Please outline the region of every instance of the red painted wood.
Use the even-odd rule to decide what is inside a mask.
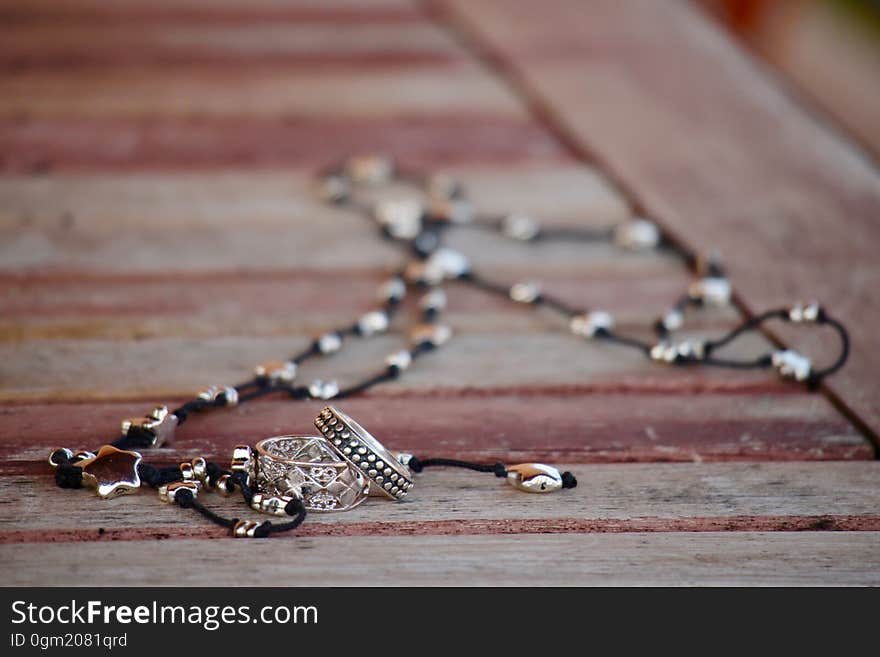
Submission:
[[[336,21],[300,23],[289,21],[262,20],[233,25],[203,23],[186,25],[177,21],[157,24],[123,23],[110,28],[93,24],[43,23],[36,25],[0,24],[0,70],[16,74],[35,69],[65,69],[76,75],[88,67],[109,70],[132,66],[132,75],[142,74],[145,67],[218,66],[220,71],[229,71],[237,67],[283,65],[288,68],[295,66],[305,71],[338,67],[356,70],[360,68],[388,70],[400,66],[448,66],[465,61],[465,54],[448,34],[421,17],[405,23],[372,20],[350,26]]]
[[[423,457],[438,456],[486,461],[633,462],[872,459],[872,448],[820,397],[801,392],[786,394],[705,394],[683,397],[677,389],[674,394],[567,394],[558,390],[550,396],[534,397],[527,394],[446,396],[433,394],[354,398],[338,402],[390,448],[413,452]],[[8,473],[45,471],[44,451],[61,443],[74,449],[95,448],[114,438],[120,419],[143,413],[144,403],[107,403],[103,404],[0,405],[0,441],[9,458],[0,467]],[[197,454],[224,461],[235,443],[252,443],[271,435],[314,432],[312,421],[322,404],[280,401],[259,401],[231,410],[195,415],[180,428],[175,447],[155,451],[153,458],[174,463],[182,456]]]
[[[852,329],[852,357],[846,368],[824,382],[828,393],[861,424],[880,448],[880,394],[880,344],[876,328],[880,322],[880,268],[876,267],[880,244],[880,172],[859,148],[785,92],[778,83],[686,1],[659,3],[648,0],[595,0],[587,12],[578,0],[551,0],[538,6],[525,0],[444,0],[434,4],[449,11],[483,47],[500,71],[510,76],[577,151],[598,159],[630,196],[691,247],[704,253],[720,248],[743,304],[752,312],[815,297]],[[788,326],[775,332],[792,348],[815,354],[838,348],[832,339],[814,339],[815,333]]]
[[[324,21],[346,24],[358,24],[364,21],[378,21],[404,24],[422,16],[416,3],[404,1],[350,2],[260,2],[238,3],[220,2],[212,3],[187,1],[183,2],[106,2],[90,0],[21,2],[16,0],[4,0],[0,5],[0,18],[5,23],[84,22],[101,25],[182,22],[235,24],[247,21],[268,20],[305,22]]]
[[[82,274],[77,272],[20,275],[0,273],[0,316],[4,321],[106,317],[116,319],[163,316],[217,318],[228,314],[249,317],[277,317],[289,322],[292,308],[308,308],[311,313],[333,313],[347,319],[375,305],[376,289],[389,274],[377,269],[341,269],[337,270],[297,270],[273,272],[236,272],[160,273],[155,276],[115,274],[111,276]],[[619,321],[625,318],[649,327],[653,313],[658,316],[686,291],[689,278],[683,268],[670,276],[666,264],[655,267],[650,264],[644,267],[615,270],[541,274],[542,290],[575,306],[602,308],[613,312]],[[448,285],[448,309],[450,313],[499,312],[527,319],[531,313],[505,299],[462,284]],[[730,321],[726,313],[696,311],[689,315],[689,325],[703,326]],[[522,278],[522,272],[490,271],[486,274],[508,285]]]
[[[432,117],[397,117],[386,119],[314,119],[196,118],[188,119],[161,117],[147,120],[125,119],[0,119],[0,173],[41,173],[63,169],[108,169],[119,170],[196,168],[305,166],[319,168],[355,152],[389,151],[417,167],[461,163],[563,162],[568,159],[558,144],[543,128],[527,120],[477,115],[441,115]]]

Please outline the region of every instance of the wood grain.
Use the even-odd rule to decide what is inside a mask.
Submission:
[[[344,586],[387,585],[405,586],[504,585],[660,585],[671,586],[696,585],[808,585],[863,586],[880,584],[879,532],[735,533],[586,534],[503,536],[401,536],[390,542],[387,537],[293,537],[254,542],[246,548],[252,562],[260,565],[249,573],[248,585]],[[168,585],[182,586],[203,584],[203,569],[212,573],[217,586],[242,585],[240,574],[227,567],[242,556],[241,540],[221,539],[212,541],[199,540],[87,543],[71,552],[69,544],[41,545],[39,551],[15,545],[0,546],[4,578],[9,585],[86,581],[96,562],[104,563],[103,582],[117,586]],[[130,563],[160,563],[145,580],[141,568],[131,568]],[[190,558],[198,552],[202,568],[192,568]]]
[[[271,359],[291,357],[311,344],[311,333],[282,337],[162,338],[138,341],[54,339],[0,344],[0,391],[5,399],[37,400],[189,396],[207,381],[236,382],[248,379],[256,364]],[[425,393],[439,389],[476,390],[511,386],[515,389],[567,386],[654,391],[697,390],[783,390],[792,387],[768,370],[729,371],[710,367],[671,367],[651,362],[643,353],[622,346],[582,342],[560,328],[553,332],[519,334],[510,332],[463,333],[443,348],[442,354],[431,354],[407,371],[407,376],[382,388],[390,390],[419,390]],[[384,357],[407,344],[407,338],[390,334],[359,342],[353,356],[324,359],[303,369],[303,380],[332,376],[344,386],[381,371]],[[765,340],[758,336],[744,339],[727,353],[756,357],[769,349]]]
[[[510,3],[491,0],[456,2],[445,3],[511,72],[578,147],[596,155],[635,198],[685,242],[702,252],[721,248],[745,305],[752,311],[792,302],[802,295],[816,296],[853,329],[853,356],[848,367],[827,383],[830,392],[875,434],[880,428],[880,387],[876,386],[880,355],[874,326],[880,321],[880,303],[873,292],[880,284],[880,271],[876,264],[880,235],[875,219],[880,211],[880,175],[852,144],[785,95],[767,74],[686,3],[655,3],[637,0],[592,3],[589,15],[574,1],[554,0],[537,11],[521,2],[514,11]],[[777,333],[795,348],[813,347],[792,329]]]
[[[312,171],[286,170],[268,172],[222,171],[211,173],[94,174],[39,176],[9,176],[0,180],[0,269],[15,272],[38,269],[62,270],[65,275],[75,272],[141,272],[226,271],[226,278],[243,270],[344,270],[351,268],[399,266],[401,256],[378,237],[375,224],[353,211],[328,207],[316,198]],[[630,216],[626,205],[601,174],[589,168],[545,162],[519,166],[444,167],[467,183],[476,204],[488,214],[515,211],[537,213],[548,225],[611,225]],[[511,256],[522,262],[527,275],[601,270],[603,266],[632,271],[640,265],[656,266],[665,259],[655,254],[623,254],[616,249],[569,244],[528,248],[472,230],[455,241],[483,266],[510,268]],[[312,151],[325,165],[333,161],[332,150]],[[667,273],[675,275],[674,260],[665,258]]]
[[[782,531],[843,529],[876,531],[880,523],[877,513],[880,495],[875,484],[880,468],[876,462],[798,463],[734,463],[605,465],[574,463],[565,464],[579,479],[578,487],[555,495],[525,495],[489,474],[480,475],[452,469],[427,469],[417,477],[417,486],[404,502],[390,503],[375,497],[349,513],[312,514],[297,535],[307,536],[392,534],[581,533],[625,531],[751,531],[776,529]],[[155,492],[149,489],[117,500],[100,500],[90,491],[70,491],[47,486],[50,470],[44,461],[39,474],[4,473],[0,506],[0,543],[123,540],[141,540],[149,536],[176,538],[223,537],[225,532],[174,506],[159,503]],[[241,500],[206,493],[200,498],[213,509],[230,516],[243,513]],[[38,512],[47,505],[63,507],[70,511],[61,518]],[[31,518],[22,532],[21,517]]]
[[[106,25],[57,23],[41,24],[8,24],[0,28],[0,68],[15,70],[42,68],[80,71],[85,67],[120,68],[130,66],[222,65],[224,71],[241,65],[289,64],[308,70],[313,67],[344,66],[350,70],[364,64],[369,68],[436,64],[446,65],[463,60],[463,54],[447,32],[422,19],[406,23],[382,21],[340,25],[336,22],[282,23],[267,20],[233,25],[204,23],[124,24],[108,29]]]
[[[1,0],[0,15],[4,20],[20,24],[66,22],[82,22],[107,24],[157,22],[237,23],[256,20],[295,21],[331,21],[344,24],[375,20],[408,22],[422,15],[412,0],[322,0],[318,3],[311,0],[250,0],[246,3],[235,0],[127,0],[108,3],[103,0],[31,0],[24,4],[17,0]]]
[[[633,390],[611,393],[558,387],[530,392],[495,390],[429,389],[417,394],[408,388],[377,387],[371,395],[338,403],[392,448],[427,456],[442,456],[490,462],[547,461],[589,462],[726,461],[872,459],[871,447],[822,397],[803,394],[722,392],[691,395],[686,404],[680,402],[682,387],[672,388],[665,394],[650,394]],[[43,472],[46,452],[59,443],[75,449],[94,448],[114,438],[120,418],[135,416],[155,399],[169,399],[157,396],[140,402],[76,404],[9,404],[0,406],[0,437],[9,457],[1,467],[10,473]],[[253,403],[234,410],[202,415],[180,429],[176,447],[160,450],[152,456],[171,463],[200,454],[225,462],[233,445],[273,435],[312,432],[312,421],[323,404],[278,401]]]
[[[319,167],[354,152],[393,152],[420,166],[468,162],[523,162],[531,158],[538,160],[565,160],[560,147],[543,129],[531,121],[468,113],[452,115],[389,117],[294,118],[158,117],[148,120],[116,118],[94,119],[77,118],[37,119],[22,117],[0,121],[0,171],[41,175],[53,170],[172,170],[228,167],[269,169],[293,166]]]
[[[169,70],[139,69],[79,70],[72,87],[69,75],[62,71],[24,71],[0,77],[0,117],[115,119],[145,119],[155,116],[191,118],[216,118],[245,116],[267,119],[299,119],[321,117],[413,117],[448,113],[493,115],[498,117],[522,118],[522,109],[502,85],[471,63],[461,63],[443,70],[428,66],[394,69],[358,67],[354,70],[324,70],[319,77],[298,67],[274,66],[222,69],[210,66],[177,66]]]
[[[0,0],[0,447],[0,575],[6,585],[67,583],[104,562],[107,585],[172,584],[242,584],[226,567],[243,556],[257,565],[248,584],[420,584],[878,584],[880,531],[875,453],[858,428],[825,397],[778,380],[772,373],[662,367],[627,349],[572,339],[557,316],[520,312],[472,290],[451,286],[448,319],[458,334],[442,353],[428,355],[401,379],[341,404],[395,450],[482,461],[567,463],[580,485],[555,496],[524,496],[491,475],[426,470],[411,498],[399,505],[373,500],[350,514],[312,516],[296,535],[242,544],[188,512],[159,503],[152,491],[112,501],[54,487],[45,458],[50,446],[94,447],[114,437],[119,420],[158,402],[182,401],[205,383],[238,383],[258,361],[293,354],[317,333],[370,307],[374,286],[401,258],[363,218],[315,201],[311,172],[353,152],[391,151],[407,165],[441,168],[462,178],[477,207],[491,213],[526,212],[551,225],[606,226],[646,212],[701,252],[721,245],[746,310],[812,291],[835,298],[855,330],[858,366],[830,391],[834,403],[864,411],[877,397],[869,355],[877,269],[867,259],[876,249],[877,176],[847,145],[791,102],[686,4],[641,1],[550,2],[309,0],[127,0],[109,4],[96,0]],[[495,280],[536,279],[569,303],[614,311],[626,333],[641,333],[684,289],[690,277],[676,260],[664,253],[624,254],[606,245],[514,245],[476,231],[457,231],[451,240]],[[232,445],[276,434],[307,431],[320,404],[270,399],[192,418],[173,445],[150,454],[158,465],[202,454],[223,463]],[[396,324],[392,333],[303,370],[302,376],[354,380],[374,371],[401,341]],[[688,331],[712,335],[740,319],[734,309],[695,315]],[[766,337],[755,336],[733,345],[730,355],[759,354],[771,347]],[[204,495],[213,508],[238,516],[241,504]]]

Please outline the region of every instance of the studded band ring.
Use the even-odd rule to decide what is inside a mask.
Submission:
[[[300,496],[309,511],[321,512],[344,511],[357,507],[368,497],[370,486],[363,472],[342,458],[325,438],[318,436],[273,436],[255,444],[254,483],[263,506],[283,506],[282,502],[285,498]]]
[[[401,500],[413,486],[412,472],[365,429],[349,416],[338,409],[327,406],[315,420],[315,427],[323,433],[339,452],[341,457],[366,474],[374,490],[392,499]]]

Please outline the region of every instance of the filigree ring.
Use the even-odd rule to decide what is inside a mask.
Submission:
[[[341,457],[326,439],[320,436],[287,435],[266,438],[255,445],[256,456],[253,467],[254,481],[257,491],[265,495],[296,497],[302,498],[307,510],[314,512],[346,511],[355,508],[367,498],[370,490],[369,482],[363,473]]]

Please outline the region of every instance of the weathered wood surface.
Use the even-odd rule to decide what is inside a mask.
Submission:
[[[514,74],[576,144],[599,159],[626,189],[686,243],[704,252],[721,249],[745,306],[752,311],[788,303],[800,296],[820,299],[852,329],[854,355],[846,369],[827,383],[828,389],[876,435],[880,432],[880,345],[875,327],[880,321],[880,268],[876,265],[880,239],[880,174],[859,150],[786,95],[761,68],[686,2],[656,3],[649,0],[598,0],[586,11],[576,0],[553,0],[538,7],[527,2],[449,0],[455,16]],[[830,343],[806,339],[795,329],[773,328],[781,338],[795,347],[812,352]]]
[[[6,584],[50,584],[121,552],[140,567],[108,571],[108,584],[205,583],[201,570],[184,569],[180,555],[198,549],[208,567],[246,549],[259,562],[270,544],[234,542],[147,492],[109,502],[53,487],[44,456],[51,446],[94,447],[113,436],[119,421],[153,403],[181,400],[206,383],[240,381],[259,360],[293,354],[317,332],[370,308],[374,287],[400,259],[363,218],[316,203],[310,186],[313,170],[351,152],[379,149],[395,152],[407,165],[439,167],[463,178],[478,207],[494,212],[528,211],[548,223],[604,226],[643,212],[657,217],[690,247],[722,247],[742,303],[749,310],[816,292],[855,329],[857,362],[869,363],[870,322],[852,310],[877,275],[864,261],[877,232],[864,220],[874,201],[873,174],[835,137],[784,98],[690,7],[675,4],[667,15],[649,2],[526,5],[358,0],[260,2],[39,0],[27,4],[0,0],[0,442],[0,574]],[[835,403],[764,373],[664,368],[622,348],[573,340],[553,314],[523,312],[477,292],[452,286],[448,318],[458,335],[443,351],[424,358],[403,378],[344,405],[393,448],[478,460],[544,460],[570,465],[581,484],[559,496],[522,496],[490,475],[425,471],[412,498],[397,506],[374,500],[351,514],[316,516],[285,543],[292,548],[253,583],[584,584],[875,584],[880,526],[875,452],[859,427],[873,422],[865,404],[876,396],[876,377],[853,363],[826,390]],[[485,274],[500,281],[540,278],[548,291],[574,304],[613,311],[622,330],[639,335],[686,287],[690,276],[674,258],[661,254],[623,254],[608,246],[514,245],[476,231],[453,238]],[[233,443],[308,429],[319,405],[272,399],[190,419],[176,444],[153,454],[161,464],[202,453],[222,460]],[[399,319],[391,333],[308,369],[306,376],[352,380],[372,371],[401,340]],[[687,322],[696,334],[716,334],[739,319],[731,310],[695,313]],[[761,354],[771,343],[759,335],[733,345],[731,354]],[[855,244],[829,222],[845,205]],[[354,549],[358,567],[330,568]],[[850,284],[854,297],[823,297]],[[852,274],[838,271],[851,253]],[[803,228],[817,239],[796,241]]]
[[[876,462],[842,463],[786,463],[642,464],[614,465],[559,462],[578,475],[580,486],[564,492],[564,497],[522,495],[490,474],[478,478],[458,470],[430,469],[418,476],[418,492],[397,505],[376,497],[363,504],[355,514],[314,514],[298,535],[318,536],[424,534],[592,533],[638,531],[727,531],[880,530],[880,492],[875,484],[880,468]],[[0,543],[33,542],[37,543],[141,540],[149,537],[168,538],[225,537],[224,529],[194,524],[190,516],[169,505],[158,504],[153,490],[114,500],[101,500],[85,491],[71,492],[50,487],[47,473],[12,472],[4,472],[4,477],[21,492],[18,498],[0,501]],[[213,508],[234,516],[241,511],[239,500],[206,493],[201,499]],[[37,512],[46,504],[68,508],[63,519]],[[22,513],[34,516],[23,530],[20,520]],[[77,505],[69,504],[70,495],[76,495]]]
[[[387,536],[347,537],[305,537],[285,542],[284,558],[279,559],[278,541],[257,542],[248,548],[248,556],[258,566],[249,571],[248,584],[268,586],[380,586],[521,585],[577,585],[684,586],[691,585],[812,586],[834,584],[856,586],[880,584],[879,532],[775,533],[722,533],[647,533],[496,536],[399,536],[391,541]],[[83,544],[73,553],[70,545],[41,545],[39,550],[0,545],[0,554],[9,572],[3,580],[10,585],[29,584],[29,574],[39,570],[46,582],[91,583],[95,563],[101,562],[103,579],[122,586],[155,585],[204,585],[203,569],[212,573],[212,586],[241,585],[241,575],[228,567],[242,558],[241,541],[228,538],[215,541],[194,540]],[[162,564],[144,576],[144,571],[130,565],[136,557],[140,563]],[[200,568],[192,567],[192,554],[198,553]]]
[[[871,459],[873,454],[867,442],[824,400],[816,396],[745,393],[734,389],[711,393],[702,392],[681,403],[682,389],[657,394],[632,390],[613,393],[565,388],[469,391],[461,388],[422,391],[397,388],[346,401],[344,406],[394,448],[429,456],[445,456],[490,461],[566,460],[574,462],[824,460]],[[44,472],[45,453],[54,440],[77,446],[112,439],[120,418],[135,416],[149,401],[123,403],[33,404],[6,404],[0,417],[0,434],[9,458],[0,469],[18,472],[19,460],[28,472]],[[271,435],[315,432],[311,422],[321,407],[320,403],[256,402],[231,411],[200,415],[181,429],[178,447],[158,450],[155,456],[174,464],[176,455],[191,457],[200,453],[223,459],[233,445]]]

